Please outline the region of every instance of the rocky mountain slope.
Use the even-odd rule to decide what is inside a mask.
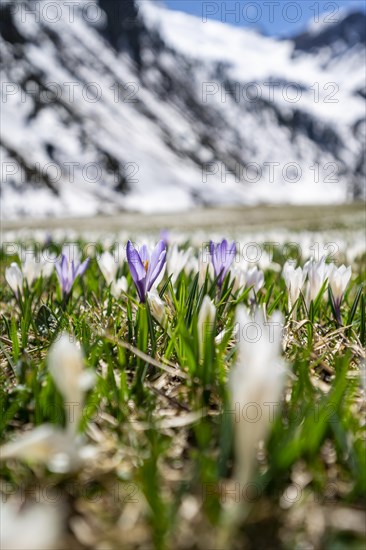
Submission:
[[[92,2],[56,3],[22,0],[18,2],[1,2],[0,46],[2,63],[1,106],[2,217],[84,215],[128,209],[144,211],[177,211],[199,205],[217,204],[298,203],[341,202],[364,196],[365,87],[364,82],[365,43],[365,14],[346,14],[339,22],[313,29],[291,41],[278,41],[247,30],[170,11],[154,2],[101,0],[93,7]]]

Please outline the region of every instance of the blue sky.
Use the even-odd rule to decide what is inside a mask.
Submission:
[[[328,12],[326,22],[338,21],[343,10],[361,9],[365,10],[366,0],[297,0],[293,1],[279,0],[165,0],[165,4],[171,9],[187,12],[202,18],[221,20],[233,25],[254,27],[269,35],[278,36],[288,36],[300,32],[311,22],[324,12]]]

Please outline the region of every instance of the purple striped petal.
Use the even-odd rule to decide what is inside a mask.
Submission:
[[[149,291],[154,283],[161,272],[164,266],[166,258],[166,250],[163,250],[161,253],[154,269],[151,268],[151,270],[148,276],[147,289]],[[151,266],[153,266],[152,262],[151,261]]]
[[[127,258],[130,272],[138,293],[141,302],[145,302],[146,294],[146,271],[139,254],[135,249],[130,241],[128,241],[127,246]]]

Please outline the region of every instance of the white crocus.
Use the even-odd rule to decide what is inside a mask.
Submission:
[[[7,282],[16,296],[18,296],[19,291],[21,295],[23,291],[23,276],[22,272],[17,263],[13,262],[10,266],[5,269],[5,278]]]
[[[202,358],[203,352],[205,339],[208,333],[212,333],[216,314],[216,308],[208,295],[206,295],[203,299],[201,307],[198,316],[198,333],[199,343],[200,355]]]
[[[49,370],[58,389],[63,396],[66,412],[70,416],[68,419],[68,427],[71,432],[76,432],[79,424],[84,403],[85,392],[93,386],[94,378],[94,374],[90,371],[85,370],[83,355],[80,349],[75,343],[70,341],[70,336],[64,333],[58,341],[51,347],[48,358]]]
[[[40,258],[36,256],[34,252],[28,251],[23,254],[22,261],[22,271],[23,275],[26,280],[29,287],[33,284],[32,283],[40,277],[42,273],[43,264]]]
[[[167,273],[171,278],[172,283],[175,284],[176,281],[181,272],[184,270],[190,258],[192,253],[191,249],[185,250],[179,250],[178,246],[175,244],[168,250],[167,261]]]
[[[253,300],[255,299],[255,294],[263,287],[264,283],[264,276],[263,271],[259,270],[257,266],[255,266],[249,269],[248,269],[245,275],[245,287],[248,288],[252,287],[252,288],[249,294],[250,299]]]
[[[23,498],[15,499],[2,503],[0,510],[0,522],[1,526],[0,535],[0,548],[3,550],[50,550],[60,547],[60,537],[62,537],[64,529],[65,511],[59,504],[52,504],[51,500],[53,496],[51,492],[50,497],[46,502],[27,504],[24,506]]]
[[[296,268],[292,262],[286,262],[283,268],[283,276],[288,292],[288,306],[290,311],[298,299],[301,291],[304,285],[306,274],[300,266]]]
[[[244,267],[244,264],[235,265],[235,263],[230,269],[232,285],[232,292],[235,293],[240,290],[241,291],[244,287],[246,283],[246,276],[247,270],[245,265]]]
[[[52,274],[55,268],[56,263],[58,259],[57,254],[53,253],[45,252],[44,250],[41,262],[41,272],[43,277],[45,278],[49,278]]]
[[[351,266],[347,267],[343,265],[339,267],[332,265],[328,275],[330,285],[334,299],[335,304],[338,306],[341,304],[345,291],[348,285],[352,275],[352,270]]]
[[[360,374],[361,384],[363,389],[365,393],[365,395],[364,399],[366,399],[366,359],[363,359],[360,364]]]
[[[189,276],[192,272],[197,273],[198,271],[198,258],[191,254],[184,268],[184,271],[187,276]]]
[[[159,324],[165,328],[167,319],[166,315],[165,304],[161,298],[156,290],[152,290],[147,293],[147,297],[149,306],[153,317],[157,320]]]
[[[108,286],[115,282],[118,269],[119,265],[112,254],[106,251],[97,258],[97,262],[100,269],[105,279]]]
[[[118,281],[113,281],[111,285],[111,293],[116,299],[120,298],[120,297],[122,293],[126,293],[128,288],[128,283],[126,277],[122,276],[122,277],[117,280]]]
[[[77,345],[71,342],[68,334],[63,334],[60,339],[51,348],[48,358],[49,369],[57,387],[64,399],[64,405],[67,418],[67,426],[65,430],[57,426],[45,424],[22,434],[16,439],[4,445],[0,450],[1,461],[13,458],[35,463],[41,463],[45,465],[53,472],[64,473],[76,470],[81,467],[85,461],[95,457],[96,448],[84,444],[84,438],[76,433],[81,416],[84,403],[85,391],[90,388],[94,380],[94,376],[91,372],[84,369],[83,355]]]
[[[2,446],[0,450],[1,460],[16,459],[31,463],[38,463],[46,465],[49,470],[58,473],[65,473],[77,470],[83,463],[86,458],[91,457],[94,452],[93,447],[83,445],[83,437],[74,437],[71,433],[51,424],[43,424],[28,432],[20,434],[18,438]]]
[[[273,269],[274,267],[276,270],[276,265],[273,264],[272,257],[267,251],[263,250],[261,250],[261,254],[259,259],[258,261],[258,265],[261,270]]]
[[[252,319],[244,306],[238,306],[236,318],[237,323],[238,359],[230,375],[229,388],[231,395],[231,410],[235,412],[235,435],[236,475],[243,487],[250,480],[254,469],[257,444],[265,438],[279,404],[284,385],[285,375],[285,370],[281,355],[283,318],[279,312],[275,312],[269,321],[265,322],[263,312],[258,311]]]
[[[308,280],[306,297],[307,305],[309,306],[311,301],[314,301],[318,295],[324,283],[328,276],[329,270],[329,266],[325,262],[325,256],[320,261],[310,260],[304,265],[304,272],[307,274]]]

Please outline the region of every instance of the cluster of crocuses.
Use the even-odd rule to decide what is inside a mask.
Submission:
[[[86,269],[89,263],[89,257],[81,263],[81,256],[79,251],[75,251],[71,254],[70,249],[65,246],[59,259],[56,255],[48,255],[47,260],[41,255],[38,256],[34,253],[28,251],[23,255],[20,266],[14,261],[5,271],[5,277],[9,285],[17,298],[24,293],[24,288],[26,284],[29,289],[39,277],[49,277],[55,268],[63,298],[69,296],[73,286],[78,276],[82,276]]]
[[[283,269],[283,275],[288,292],[288,300],[289,310],[294,312],[296,308],[296,304],[301,292],[304,290],[304,296],[307,307],[309,307],[311,302],[315,301],[321,291],[325,291],[329,285],[331,291],[332,301],[337,321],[340,325],[342,323],[340,310],[342,301],[346,290],[351,278],[352,272],[351,266],[347,267],[344,264],[338,267],[334,264],[327,264],[325,256],[318,261],[312,259],[305,263],[304,268],[298,267],[296,268],[293,262],[286,262]]]
[[[128,266],[141,303],[149,302],[154,316],[161,321],[165,319],[164,305],[156,291],[156,287],[162,279],[166,270],[174,285],[183,269],[187,274],[194,271],[199,273],[199,286],[203,285],[208,271],[212,279],[216,280],[219,291],[228,276],[233,293],[250,288],[249,298],[254,304],[256,294],[264,285],[264,274],[257,265],[251,266],[246,262],[235,262],[237,250],[234,242],[230,243],[225,239],[216,244],[211,241],[209,248],[211,263],[206,262],[202,253],[196,259],[191,249],[179,250],[176,243],[168,248],[165,240],[160,240],[151,252],[145,244],[138,249],[128,240],[126,251]],[[326,289],[328,282],[331,290],[332,301],[337,321],[341,323],[340,309],[343,297],[351,277],[351,267],[342,266],[338,267],[333,264],[327,264],[324,256],[320,261],[310,260],[302,267],[295,267],[294,262],[286,262],[282,272],[288,291],[289,310],[294,314],[296,310],[295,304],[303,291],[307,307],[315,300],[322,288]],[[21,264],[13,263],[6,269],[5,277],[17,297],[24,292],[25,283],[29,288],[39,276],[48,277],[55,267],[62,295],[65,300],[70,294],[76,279],[83,275],[89,263],[89,258],[82,262],[80,253],[75,249],[72,256],[68,248],[64,247],[60,259],[49,257],[47,262],[27,252],[22,259]],[[118,299],[123,292],[127,292],[128,284],[124,276],[117,278],[119,265],[110,252],[105,252],[97,258],[98,265],[113,296]]]

